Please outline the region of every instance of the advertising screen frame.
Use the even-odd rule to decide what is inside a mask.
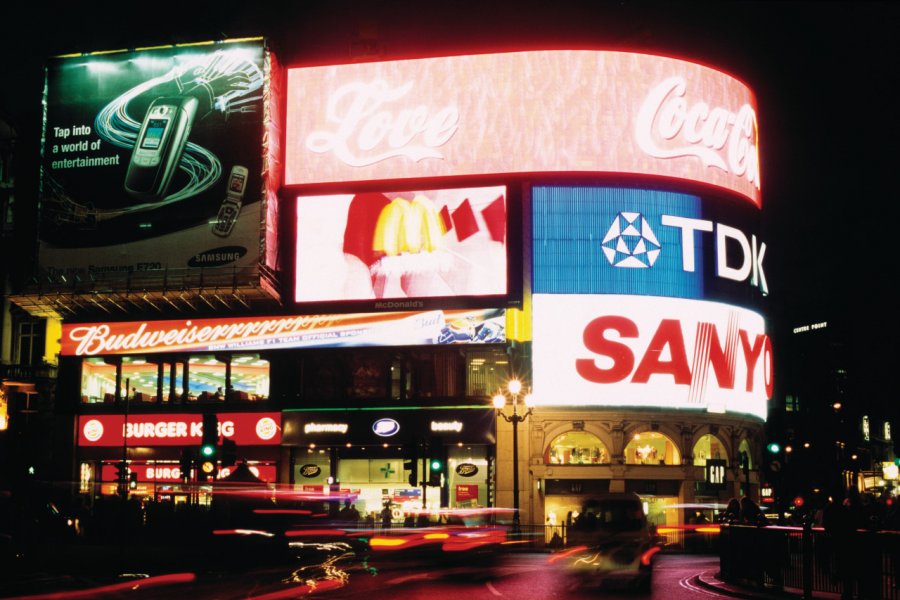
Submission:
[[[480,182],[469,186],[453,186],[425,185],[415,188],[365,191],[345,194],[325,192],[300,191],[291,193],[295,214],[292,234],[291,271],[283,277],[290,282],[290,296],[287,300],[301,313],[346,313],[409,310],[500,308],[521,306],[523,282],[522,267],[522,185]],[[453,257],[451,244],[463,244],[477,238],[484,240],[495,239],[501,233],[496,228],[499,211],[497,202],[480,201],[485,206],[476,206],[465,197],[472,193],[487,197],[495,192],[503,197],[503,243],[504,279],[503,292],[479,294],[463,293],[451,295],[434,294],[359,298],[299,298],[301,260],[298,255],[302,245],[297,214],[304,200],[324,201],[331,197],[344,203],[351,198],[351,205],[356,203],[358,198],[380,198],[381,204],[401,198],[406,205],[415,197],[447,197],[462,210],[455,212],[442,205],[431,204],[443,237],[451,242],[443,250],[439,249],[433,255]],[[370,214],[368,227],[374,230],[381,228],[380,221],[394,206],[388,206],[380,211],[378,221]],[[364,245],[373,236],[359,236],[356,246]],[[371,261],[376,253],[361,261],[351,255],[354,264]],[[469,237],[459,243],[457,230],[464,231]],[[377,263],[369,267],[364,264],[359,268],[369,268],[374,273]],[[344,252],[351,252],[344,242]],[[360,220],[357,208],[356,220]]]

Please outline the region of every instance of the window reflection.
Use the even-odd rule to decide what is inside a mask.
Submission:
[[[268,399],[270,383],[270,363],[256,354],[243,354],[228,356],[206,354],[180,357],[174,360],[157,357],[129,357],[85,358],[82,363],[82,403],[114,403],[117,398],[137,402],[156,402],[161,394],[163,400],[174,402],[185,400],[190,402],[251,401]]]
[[[545,452],[544,460],[545,464],[606,464],[610,462],[610,456],[605,445],[595,435],[585,432],[574,431],[560,435],[552,441]]]

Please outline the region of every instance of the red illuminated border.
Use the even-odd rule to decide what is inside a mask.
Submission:
[[[181,446],[199,445],[202,441],[203,427],[203,414],[132,414],[120,415],[81,415],[78,420],[78,445],[82,447],[123,447],[127,433],[127,446],[136,447]],[[282,436],[281,412],[258,412],[254,413],[218,413],[219,436],[233,441],[238,445],[280,445]]]
[[[747,86],[729,75],[704,66],[672,58],[610,51],[532,51],[290,69],[288,73],[285,185],[519,173],[603,173],[653,176],[698,182],[733,192],[761,205],[756,100]]]

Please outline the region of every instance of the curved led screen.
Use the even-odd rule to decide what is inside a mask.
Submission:
[[[761,204],[757,121],[753,94],[741,81],[712,68],[672,58],[612,51],[554,50],[459,56],[288,69],[286,130],[285,185],[297,185],[518,173],[610,173],[671,178],[711,185]]]
[[[759,212],[747,206],[729,206],[719,202],[705,202],[698,196],[672,192],[622,188],[561,186],[534,186],[532,197],[533,249],[533,293],[568,294],[627,294],[719,300],[756,308],[769,291],[765,271],[767,246],[759,236]]]
[[[602,295],[557,295],[535,294],[533,298],[533,396],[536,405],[627,407],[680,409],[718,413],[743,413],[764,419],[773,384],[773,353],[763,317],[755,312],[725,304],[693,300],[636,296]]]

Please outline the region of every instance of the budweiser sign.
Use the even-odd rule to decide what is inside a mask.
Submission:
[[[394,87],[381,79],[368,83],[354,82],[340,87],[330,97],[327,104],[327,122],[333,127],[329,130],[314,131],[306,138],[306,148],[317,153],[331,152],[339,160],[353,167],[367,166],[390,158],[404,157],[417,162],[427,158],[442,159],[442,155],[437,149],[448,141],[458,130],[459,110],[452,105],[433,110],[425,105],[408,106],[402,102],[414,85],[411,81]]]
[[[669,77],[653,88],[647,96],[637,115],[635,134],[636,140],[641,149],[650,156],[667,159],[691,156],[698,158],[707,167],[714,167],[745,179],[759,190],[760,184],[756,115],[750,104],[744,104],[735,112],[721,106],[711,106],[700,98],[689,104],[686,80],[682,77]]]
[[[504,312],[496,309],[440,310],[414,312],[361,313],[326,315],[267,317],[260,316],[236,318],[73,324],[63,324],[60,354],[68,356],[83,356],[201,351],[249,351],[279,348],[419,345],[468,342],[482,344],[495,338],[459,339],[448,337],[448,328],[458,321],[481,327],[488,322],[503,322]]]

